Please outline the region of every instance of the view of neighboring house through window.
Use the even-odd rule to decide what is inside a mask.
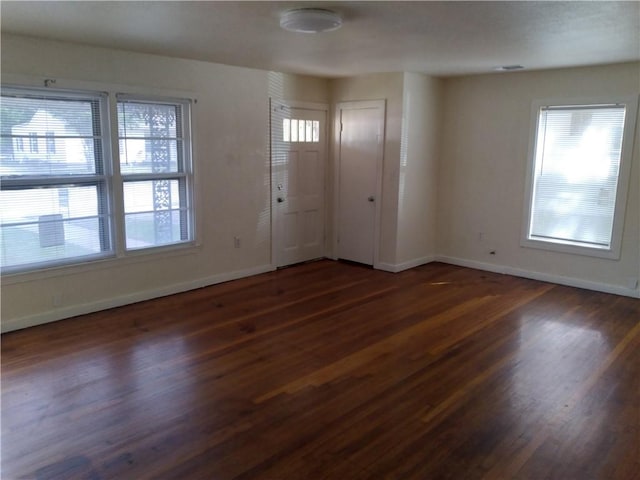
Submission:
[[[46,147],[47,153],[51,154],[55,154],[56,152],[56,145],[55,132],[46,132]]]
[[[120,143],[120,155],[111,154],[108,118],[109,102],[117,99],[106,94],[56,92],[46,89],[3,88],[0,146],[0,200],[1,266],[3,272],[15,272],[73,263],[123,254],[125,250],[150,248],[170,244],[187,243],[193,240],[191,196],[191,165],[189,135],[189,103],[180,101],[159,102],[137,101],[123,97],[117,101],[117,121]],[[111,191],[123,191],[124,209],[118,208],[111,197]],[[114,177],[112,173],[119,165],[121,176]],[[121,237],[127,238],[124,246],[116,243]]]
[[[602,104],[594,103],[569,105],[542,105],[538,106],[529,189],[528,221],[524,243],[527,245],[598,256],[615,257],[619,248],[621,229],[623,220],[629,161],[624,162],[624,152],[631,152],[626,133],[632,132],[635,115],[635,105],[620,103]]]
[[[2,179],[0,195],[2,245],[1,250],[1,263],[3,270],[28,269],[76,261],[108,255],[112,250],[107,179],[104,166],[104,127],[100,113],[105,107],[105,97],[101,95],[43,94],[38,92],[2,89],[2,144],[0,168]],[[49,145],[48,138],[52,133],[65,139],[55,151],[38,146]],[[29,149],[20,148],[25,138],[29,140]]]
[[[37,132],[31,132],[33,133],[29,133],[30,147],[30,152],[33,153],[38,153],[39,149],[38,144],[38,136]]]

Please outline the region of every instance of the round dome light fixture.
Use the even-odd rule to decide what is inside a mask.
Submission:
[[[302,8],[298,9],[294,9],[283,12],[280,17],[280,26],[284,29],[288,31],[300,33],[316,33],[333,31],[341,27],[342,23],[342,19],[340,15],[330,10],[314,8]]]

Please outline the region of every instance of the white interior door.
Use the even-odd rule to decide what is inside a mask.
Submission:
[[[273,108],[272,127],[273,135],[272,142],[273,162],[272,177],[274,205],[274,252],[276,266],[280,267],[314,259],[324,256],[325,217],[325,166],[327,162],[326,155],[326,110],[283,107]]]
[[[382,157],[382,133],[384,118],[384,102],[350,102],[341,105],[339,110],[340,130],[339,153],[337,257],[343,259],[370,265],[375,263],[378,233],[377,222],[380,211],[380,180]]]

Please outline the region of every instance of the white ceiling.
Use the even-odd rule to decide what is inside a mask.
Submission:
[[[335,77],[377,72],[410,71],[442,76],[490,72],[495,66],[521,64],[529,70],[623,62],[640,60],[640,2],[482,2],[403,2],[391,1],[369,2],[225,2],[135,1],[125,2],[1,1],[1,31],[100,46],[286,72]],[[334,32],[319,34],[298,34],[284,31],[279,28],[279,13],[293,7],[317,7],[333,9],[344,16],[344,27]]]

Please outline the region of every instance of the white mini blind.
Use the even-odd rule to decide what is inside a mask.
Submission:
[[[105,97],[99,94],[78,94],[11,89],[2,89],[2,100],[0,172],[2,181],[0,195],[1,264],[3,272],[25,270],[80,261],[90,257],[102,257],[112,253],[111,219],[104,163],[104,128],[102,119]]]
[[[535,149],[529,239],[601,249],[611,248],[613,226],[620,171],[625,109],[625,105],[586,105],[582,106],[551,106],[541,108],[539,112]]]
[[[189,242],[193,241],[193,228],[190,185],[191,186],[189,108],[189,101],[150,101],[127,96],[121,98],[117,103],[120,162],[123,184],[126,248],[132,250]]]
[[[191,101],[187,99],[152,97],[103,92],[57,90],[48,88],[3,86],[1,90],[0,156],[0,268],[2,273],[19,273],[57,266],[79,264],[93,260],[126,255],[131,250],[187,247],[193,244],[195,235],[193,195],[193,170],[191,154]],[[110,107],[115,107],[114,129],[110,128]],[[112,192],[122,193],[121,201],[113,201]],[[118,149],[115,153],[111,147],[117,142]]]

